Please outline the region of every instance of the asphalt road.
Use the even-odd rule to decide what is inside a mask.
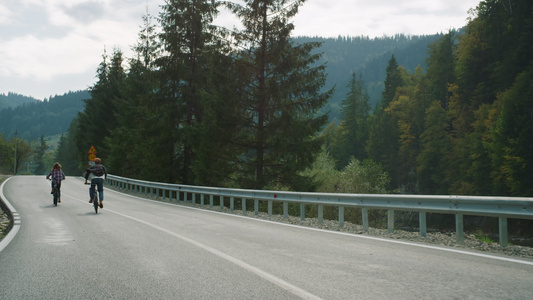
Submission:
[[[15,176],[4,185],[4,195],[20,215],[21,225],[17,234],[0,253],[0,299],[418,299],[533,299],[533,262],[509,260],[420,246],[310,229],[224,214],[138,198],[105,189],[105,207],[96,215],[88,200],[88,190],[81,178],[67,177],[62,186],[62,203],[54,208],[50,191],[50,183],[41,176]]]

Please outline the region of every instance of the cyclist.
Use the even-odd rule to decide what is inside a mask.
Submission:
[[[50,173],[46,176],[46,180],[51,178],[52,191],[51,194],[55,193],[54,192],[54,188],[55,188],[57,192],[58,201],[60,204],[61,200],[61,192],[60,194],[61,182],[63,180],[65,180],[65,175],[61,169],[61,165],[57,162],[55,162]]]
[[[89,184],[88,183],[89,176],[91,176],[91,180],[89,192],[90,196],[89,204],[93,202],[94,186],[97,186],[97,188],[100,200],[100,208],[103,208],[103,198],[104,200],[103,191],[103,183],[107,176],[107,172],[105,166],[101,164],[101,159],[96,157],[94,161],[95,165],[89,167],[85,172],[84,176],[85,180],[85,184]]]

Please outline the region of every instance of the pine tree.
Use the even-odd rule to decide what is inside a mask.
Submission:
[[[349,91],[345,100],[343,100],[341,111],[342,120],[342,136],[345,154],[341,157],[338,157],[339,161],[338,167],[342,168],[350,162],[351,157],[354,157],[359,160],[363,160],[367,157],[365,149],[365,144],[368,137],[368,132],[367,119],[370,111],[369,98],[361,74],[357,80],[355,73],[352,73],[352,77],[348,85]]]
[[[123,84],[121,100],[115,103],[117,110],[116,119],[117,125],[111,132],[110,137],[106,140],[109,156],[106,164],[118,175],[151,180],[167,180],[168,175],[158,171],[157,165],[166,165],[167,161],[157,160],[166,152],[160,151],[159,146],[164,141],[163,133],[158,133],[156,128],[160,125],[157,113],[156,91],[158,86],[155,64],[159,47],[155,26],[152,22],[153,18],[148,12],[143,18],[143,24],[139,33],[137,43],[133,48],[135,57],[129,60],[129,70]]]
[[[240,134],[235,143],[241,147],[238,164],[241,171],[237,178],[243,187],[259,189],[283,186],[299,189],[309,189],[309,180],[299,174],[312,163],[316,154],[320,151],[321,141],[315,136],[327,120],[327,115],[317,116],[317,112],[326,103],[332,92],[321,93],[320,89],[325,83],[324,66],[312,66],[321,55],[310,53],[321,44],[311,43],[296,45],[289,37],[294,25],[288,21],[297,14],[299,7],[306,1],[268,0],[247,0],[244,6],[230,3],[229,8],[240,18],[245,29],[234,36],[242,50],[236,54],[239,71],[238,77],[241,83],[240,98],[240,113],[237,117],[241,127]]]
[[[450,31],[438,40],[428,46],[428,58],[426,59],[427,69],[427,79],[432,98],[440,101],[445,110],[447,108],[450,95],[448,89],[448,85],[455,82],[455,76],[454,72],[455,64],[454,52],[453,54],[455,32]]]
[[[214,38],[211,32],[213,19],[217,11],[214,0],[167,0],[160,16],[162,31],[161,38],[165,55],[158,59],[161,77],[160,96],[163,106],[169,110],[166,120],[170,125],[167,134],[169,139],[168,148],[173,152],[169,156],[171,168],[180,171],[168,180],[172,181],[178,180],[184,183],[194,183],[194,175],[191,167],[195,159],[195,155],[193,129],[197,123],[202,121],[202,112],[201,97],[202,91],[206,86],[206,65],[205,61]]]
[[[398,185],[397,173],[398,165],[397,156],[400,146],[399,142],[400,138],[400,133],[397,121],[395,117],[388,108],[392,101],[395,99],[398,88],[404,85],[401,71],[393,54],[386,69],[385,89],[382,94],[381,106],[378,107],[374,115],[369,118],[369,133],[366,145],[366,150],[369,157],[374,161],[381,164],[387,173],[391,175],[391,181],[393,185]]]
[[[513,86],[497,98],[494,120],[491,127],[491,138],[489,142],[491,159],[494,170],[492,174],[494,193],[515,196],[529,197],[533,196],[533,143],[532,139],[533,135],[533,70],[518,75]]]
[[[75,117],[72,121],[68,131],[66,134],[62,134],[56,151],[55,152],[54,160],[61,163],[63,171],[67,174],[75,176],[81,175],[83,169],[81,165],[80,167],[80,162],[84,162],[88,160],[88,158],[86,155],[82,158],[78,158],[76,148],[75,136],[76,130],[78,126],[78,119]]]
[[[46,151],[49,147],[47,144],[43,134],[40,139],[40,143],[35,150],[34,154],[35,168],[35,174],[39,174],[40,175],[45,173],[47,168],[45,167],[43,159],[46,152]]]
[[[425,131],[420,135],[421,148],[420,153],[417,157],[417,176],[419,184],[419,191],[424,194],[446,194],[448,191],[444,178],[446,165],[445,158],[451,148],[448,132],[449,125],[446,113],[442,106],[442,102],[435,100],[426,111],[425,122]]]
[[[386,69],[386,78],[384,83],[385,87],[382,93],[381,109],[383,110],[387,108],[389,104],[394,98],[396,93],[396,89],[404,84],[402,78],[400,71],[398,69],[399,66],[396,59],[394,55],[392,55],[390,60]]]
[[[108,153],[106,146],[105,139],[109,137],[112,131],[116,126],[116,117],[117,111],[116,106],[116,102],[123,98],[121,93],[126,75],[123,66],[123,54],[119,49],[115,49],[110,63],[106,62],[108,58],[105,52],[104,53],[102,62],[97,70],[97,82],[90,89],[91,99],[85,100],[85,107],[84,111],[79,113],[78,117],[79,121],[79,127],[76,135],[76,139],[79,156],[83,157],[92,145],[97,149],[99,157],[107,158]]]

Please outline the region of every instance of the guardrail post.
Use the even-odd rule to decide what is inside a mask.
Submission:
[[[507,218],[505,217],[499,217],[499,244],[503,247],[507,247],[508,245],[508,225]]]
[[[223,210],[224,208],[224,198],[225,197],[221,196],[219,198],[220,205],[220,209]]]
[[[215,197],[213,195],[209,195],[210,197],[210,208],[213,208],[214,204],[213,202],[214,202],[213,198]]]
[[[169,190],[169,201],[172,202],[173,200],[173,190]]]
[[[344,206],[339,206],[338,210],[339,226],[340,227],[344,227]]]
[[[182,196],[184,196],[183,200],[184,204],[186,204],[188,200],[188,193],[186,192],[182,193],[185,194]]]
[[[162,199],[164,202],[166,198],[166,194],[167,190],[166,189],[162,189]]]
[[[283,203],[283,215],[284,219],[288,219],[288,202],[286,201],[284,202]]]
[[[321,225],[323,224],[323,205],[319,204],[318,207],[318,224]]]
[[[192,204],[196,204],[196,193],[192,193]]]
[[[463,218],[463,214],[457,214],[455,215],[456,223],[456,237],[458,242],[462,243],[464,240],[464,229]]]
[[[394,210],[390,209],[388,211],[388,233],[391,234],[394,232]]]
[[[230,197],[230,211],[232,211],[233,213],[234,209],[234,197],[232,197],[234,196]]]
[[[272,200],[268,200],[268,215],[270,219],[272,216],[273,205],[273,201]]]
[[[426,212],[419,212],[419,224],[420,236],[423,237],[427,237],[427,229],[426,216]]]
[[[242,198],[241,200],[242,204],[241,207],[242,205],[242,210],[243,214],[245,214],[247,210],[246,205],[247,200],[246,198]]]
[[[202,193],[200,197],[201,198],[200,202],[201,200],[201,205],[204,206],[204,194]]]
[[[254,215],[256,216],[258,215],[259,205],[259,201],[258,199],[254,199]]]
[[[305,219],[305,205],[306,204],[302,203],[300,205],[300,217],[301,221],[304,221]]]
[[[368,209],[369,208],[362,208],[362,217],[363,229],[364,231],[368,231],[369,229]]]

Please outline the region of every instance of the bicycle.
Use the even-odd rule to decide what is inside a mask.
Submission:
[[[99,200],[97,189],[95,184],[92,188],[93,188],[93,195],[91,199],[93,204],[96,215],[98,213],[98,209],[100,205]],[[86,185],[90,185],[92,183],[85,183]]]
[[[58,193],[57,184],[53,184],[52,191],[53,198],[53,202],[54,206],[57,206],[58,200]]]

